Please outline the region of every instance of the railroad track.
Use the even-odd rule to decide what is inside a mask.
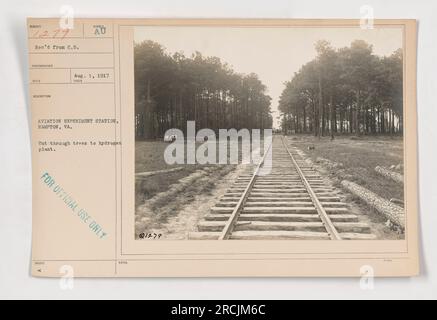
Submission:
[[[270,240],[289,239],[312,240],[366,240],[375,239],[368,224],[359,222],[359,217],[351,212],[349,205],[341,200],[341,195],[338,190],[326,183],[318,172],[309,164],[305,160],[301,152],[296,148],[290,148],[285,138],[281,136],[274,136],[272,143],[269,147],[272,151],[272,167],[269,173],[265,175],[259,175],[267,158],[268,152],[265,153],[262,159],[255,169],[249,167],[246,173],[241,174],[227,192],[198,225],[198,231],[189,234],[189,239],[204,240],[214,239],[219,240],[237,239],[244,240]]]

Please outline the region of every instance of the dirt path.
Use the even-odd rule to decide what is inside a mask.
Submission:
[[[243,166],[212,166],[196,171],[187,177],[182,179],[176,184],[172,185],[170,190],[158,194],[137,208],[136,221],[136,235],[142,232],[162,234],[161,239],[174,240],[182,240],[187,239],[188,233],[194,231],[199,220],[207,213],[214,204],[224,193],[228,185],[235,180]]]

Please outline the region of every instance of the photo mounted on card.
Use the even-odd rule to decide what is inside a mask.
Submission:
[[[416,85],[416,20],[264,20],[88,19],[76,19],[67,27],[58,19],[29,18],[28,22],[29,52],[29,84],[32,119],[33,191],[33,238],[32,275],[44,277],[60,277],[68,265],[77,277],[357,276],[413,276],[419,273],[418,244]]]

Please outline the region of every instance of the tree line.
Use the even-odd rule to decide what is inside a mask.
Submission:
[[[374,54],[372,46],[361,40],[355,40],[349,47],[334,49],[325,39],[314,44],[317,54],[316,58],[302,66],[300,70],[286,83],[279,102],[282,130],[286,132],[305,133],[312,133],[316,136],[333,135],[340,133],[369,134],[402,133],[403,111],[403,78],[402,49],[397,49],[391,56],[383,57]]]
[[[235,72],[227,63],[222,63],[218,57],[206,57],[198,52],[189,57],[179,52],[171,54],[161,45],[155,42],[147,40],[140,43],[136,43],[134,48],[135,62],[135,130],[137,139],[151,139],[162,137],[168,129],[177,128],[186,133],[186,123],[190,120],[196,121],[196,130],[207,128],[214,130],[235,128],[262,129],[272,127],[272,118],[270,110],[271,99],[266,93],[266,86],[259,80],[257,75],[253,73],[246,75]]]

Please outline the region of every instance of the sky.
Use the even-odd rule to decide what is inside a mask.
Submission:
[[[232,66],[235,72],[247,74],[254,72],[267,87],[267,94],[272,97],[271,108],[273,112],[274,127],[280,126],[277,118],[280,114],[277,110],[279,98],[284,88],[284,82],[292,79],[294,73],[299,71],[300,67],[315,58],[316,54],[313,44],[322,39],[329,41],[334,48],[349,46],[356,39],[364,40],[373,46],[375,54],[383,56],[389,55],[402,46],[402,29],[397,27],[389,27],[370,29],[362,29],[358,27],[323,27],[229,27],[150,26],[135,27],[134,41],[139,42],[146,40],[151,40],[159,43],[165,47],[169,53],[182,52],[188,57],[197,50],[205,56],[215,56]]]

